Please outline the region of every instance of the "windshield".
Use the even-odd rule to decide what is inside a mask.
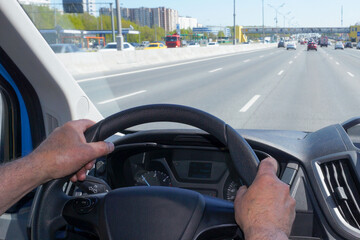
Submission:
[[[360,94],[360,51],[356,48],[360,38],[360,19],[357,11],[360,7],[360,1],[328,1],[325,8],[323,2],[297,1],[258,1],[236,2],[235,13],[232,2],[212,1],[166,1],[120,0],[121,16],[121,35],[118,34],[116,0],[104,1],[18,0],[48,44],[71,44],[80,48],[82,52],[69,54],[56,54],[104,117],[125,109],[146,104],[171,103],[195,107],[217,116],[236,129],[273,129],[314,131],[331,124],[340,123],[359,114]],[[144,51],[148,42],[176,41],[177,37],[165,37],[174,34],[180,34],[181,42],[160,51]],[[106,45],[121,38],[135,46],[134,51],[102,52],[100,48],[116,48],[116,44]],[[287,49],[286,42],[298,43],[297,48]],[[55,52],[65,52],[61,46],[51,46]],[[199,42],[199,48],[187,48],[195,42]],[[205,49],[210,45],[217,45],[217,48]],[[347,42],[351,42],[341,48],[337,46]],[[86,62],[97,67],[84,66]],[[159,47],[156,43],[148,47]],[[85,62],[79,59],[88,58]],[[326,37],[327,41],[319,40]]]
[[[117,45],[115,44],[108,44],[104,47],[107,49],[116,49],[117,47]]]
[[[177,41],[177,37],[166,37],[166,41]]]

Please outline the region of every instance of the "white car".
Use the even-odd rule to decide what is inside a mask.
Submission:
[[[117,44],[116,42],[112,42],[110,43],[109,43],[103,48],[99,50],[99,52],[116,51],[117,51]],[[123,51],[133,51],[135,50],[135,46],[134,48],[130,43],[126,42],[124,42],[123,45]]]
[[[193,47],[191,48],[196,47],[200,47],[199,43],[195,42],[190,42],[192,43],[189,43],[188,47]]]
[[[335,51],[336,49],[340,49],[344,50],[344,46],[342,42],[338,41],[337,43],[336,41],[335,47]]]
[[[296,43],[294,42],[289,42],[286,47],[287,50],[291,49],[296,50],[297,48]]]

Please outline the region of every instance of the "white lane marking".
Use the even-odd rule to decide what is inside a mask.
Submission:
[[[146,92],[146,90],[143,90],[139,91],[125,95],[115,98],[100,102],[97,104],[104,104],[115,101],[125,98],[139,94]]]
[[[289,61],[289,64],[292,64],[293,62],[294,61]]]
[[[240,112],[246,112],[258,99],[259,97],[260,99],[260,95],[256,95],[252,97],[240,110]]]
[[[211,73],[224,69],[222,68],[218,68],[210,71],[208,72]]]
[[[265,55],[261,55],[260,58],[263,58],[264,56]]]
[[[123,73],[113,74],[102,76],[90,78],[83,79],[77,80],[78,83],[90,81],[97,80],[114,77],[120,76],[127,75],[144,72],[162,69],[178,66],[195,63],[207,61],[215,59],[223,58],[232,56],[245,54],[247,53],[251,53],[263,50],[264,49],[257,49],[253,50],[250,50],[245,52],[241,52],[214,57],[210,58],[195,60],[187,62],[180,63],[162,66],[133,71]]]
[[[352,77],[354,77],[354,74],[350,73],[352,72],[347,72],[348,75]]]
[[[247,59],[243,61],[245,63],[250,61],[250,59]]]
[[[331,60],[334,58],[332,57],[328,58]]]
[[[283,74],[284,71],[282,69],[278,74],[279,76]]]
[[[296,59],[298,57],[296,56],[293,58]]]
[[[336,62],[337,65],[339,65],[339,62]]]
[[[270,55],[274,54],[272,53],[274,52],[270,53]]]

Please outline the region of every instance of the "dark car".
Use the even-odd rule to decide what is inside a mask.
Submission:
[[[307,51],[312,50],[316,50],[317,52],[317,44],[314,42],[309,42],[307,46]]]
[[[282,47],[285,48],[285,42],[284,41],[280,41],[278,44],[278,48]]]
[[[135,42],[130,42],[131,45],[136,48],[136,47],[140,47],[140,44]]]
[[[344,47],[347,48],[353,48],[352,43],[350,42],[346,42]]]

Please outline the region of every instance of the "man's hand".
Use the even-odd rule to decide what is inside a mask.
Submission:
[[[76,174],[71,177],[71,181],[84,180],[86,176],[86,171],[91,169],[94,164],[94,159],[104,155],[108,154],[114,150],[114,144],[107,142],[100,141],[102,142],[87,143],[84,134],[85,130],[95,124],[93,121],[87,120],[78,120],[76,121],[69,122],[53,131],[43,143],[28,156],[31,160],[41,162],[39,172],[39,174],[43,174],[44,182],[52,179],[59,178],[72,174],[76,172]]]
[[[296,203],[289,193],[289,186],[278,179],[276,175],[277,168],[278,166],[276,160],[272,158],[268,158],[261,161],[256,178],[250,187],[243,186],[239,189],[234,203],[235,211],[235,218],[238,225],[240,226],[244,233],[246,240],[257,239],[288,239],[295,216],[295,207]]]

